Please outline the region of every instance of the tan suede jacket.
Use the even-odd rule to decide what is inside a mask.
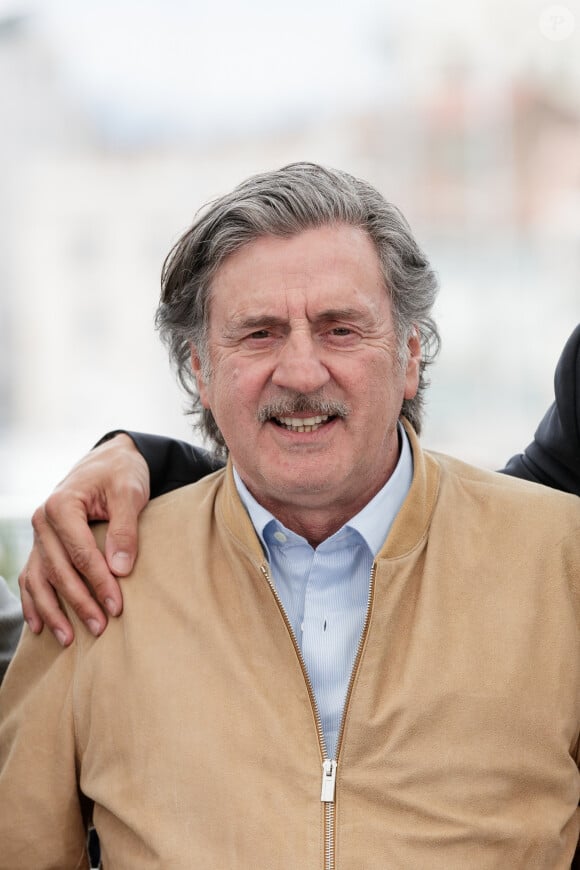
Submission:
[[[152,502],[142,517],[140,555],[133,575],[123,583],[125,611],[97,641],[76,623],[77,641],[62,651],[47,630],[37,639],[26,632],[0,694],[0,869],[5,870],[66,870],[85,866],[85,821],[91,810],[101,839],[105,870],[324,870],[557,870],[569,868],[579,835],[580,648],[579,644],[580,500],[423,452],[412,435],[415,472],[411,491],[373,568],[369,611],[347,699],[336,765],[326,764],[317,716],[299,653],[271,585],[262,550],[236,492],[230,469]]]

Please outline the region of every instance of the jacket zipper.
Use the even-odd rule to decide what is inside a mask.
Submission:
[[[373,602],[376,568],[376,562],[373,562],[370,578],[368,604],[363,628],[359,641],[346,695],[337,743],[336,759],[329,759],[322,724],[312,684],[298,643],[282,602],[272,581],[268,566],[263,563],[260,568],[276,600],[293,643],[304,677],[314,715],[322,759],[322,773],[321,800],[324,804],[324,870],[335,870],[335,798],[337,769],[343,737],[344,726],[353,687],[368,629]]]

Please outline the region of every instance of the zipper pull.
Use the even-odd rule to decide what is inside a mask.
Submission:
[[[336,780],[337,762],[332,759],[324,759],[322,767],[323,767],[321,797],[321,802],[334,802]]]

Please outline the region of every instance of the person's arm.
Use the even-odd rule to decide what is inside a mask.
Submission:
[[[137,552],[137,523],[139,514],[149,499],[149,472],[147,462],[152,464],[156,495],[194,481],[216,469],[220,463],[204,451],[170,439],[136,433],[119,433],[110,438],[105,435],[105,440],[78,463],[33,516],[34,546],[19,579],[24,616],[33,632],[39,633],[45,623],[64,647],[72,642],[74,635],[71,625],[60,608],[55,590],[68,602],[94,635],[100,634],[106,626],[106,613],[115,617],[122,611],[122,595],[116,578],[130,574]],[[96,547],[89,525],[89,520],[109,520],[104,557]],[[91,593],[79,575],[87,579]]]
[[[116,430],[102,437],[98,445],[110,440],[117,435],[124,434],[129,436],[148,465],[151,499],[193,482],[222,467],[224,463],[211,453],[187,442],[157,435],[123,430]]]
[[[540,483],[558,489],[580,495],[580,323],[566,343],[555,372],[555,401],[548,410],[539,425],[533,441],[524,452],[511,458],[503,471],[508,474]]]

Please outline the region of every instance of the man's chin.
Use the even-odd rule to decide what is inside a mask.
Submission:
[[[339,495],[336,478],[325,475],[320,475],[320,468],[307,471],[300,474],[277,474],[275,479],[271,477],[268,480],[268,489],[283,501],[287,502],[291,501],[295,504],[302,504],[306,507],[320,501],[320,505],[328,507]]]

